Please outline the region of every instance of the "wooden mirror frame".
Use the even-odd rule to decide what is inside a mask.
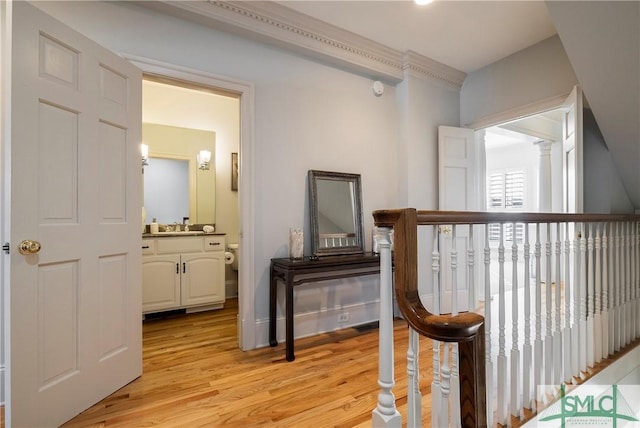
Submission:
[[[339,255],[360,254],[364,253],[364,233],[362,217],[362,205],[361,176],[357,174],[313,170],[309,170],[308,175],[310,214],[311,242],[312,257],[317,257],[335,255]],[[326,234],[332,236],[334,240],[339,239],[345,239],[349,242],[343,242],[339,245],[322,245],[322,240],[329,237],[321,235],[319,228],[319,216],[320,210],[318,204],[320,200],[318,192],[318,180],[338,181],[352,184],[352,190],[353,222],[354,228],[353,233],[335,234]]]

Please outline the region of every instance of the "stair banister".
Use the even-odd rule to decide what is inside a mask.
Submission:
[[[458,343],[460,392],[461,425],[467,427],[475,427],[486,426],[486,399],[484,319],[481,315],[471,312],[460,313],[454,316],[432,314],[424,307],[419,297],[417,283],[417,214],[415,209],[375,211],[374,216],[377,227],[392,227],[394,231],[394,283],[398,305],[405,319],[412,328],[422,335],[438,341]]]

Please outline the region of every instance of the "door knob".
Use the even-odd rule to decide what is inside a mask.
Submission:
[[[35,254],[39,252],[41,248],[41,244],[37,241],[33,240],[24,240],[19,244],[18,248],[19,252],[24,255]]]

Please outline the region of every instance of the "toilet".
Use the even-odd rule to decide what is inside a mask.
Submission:
[[[234,260],[231,264],[231,268],[232,270],[237,272],[238,271],[239,261],[239,250],[238,252],[239,244],[237,243],[232,243],[228,244],[228,251],[232,253],[234,256]]]

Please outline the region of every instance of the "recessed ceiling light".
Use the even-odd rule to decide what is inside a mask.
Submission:
[[[433,2],[433,0],[414,0],[414,2],[418,5],[423,6],[421,5],[426,5]]]

